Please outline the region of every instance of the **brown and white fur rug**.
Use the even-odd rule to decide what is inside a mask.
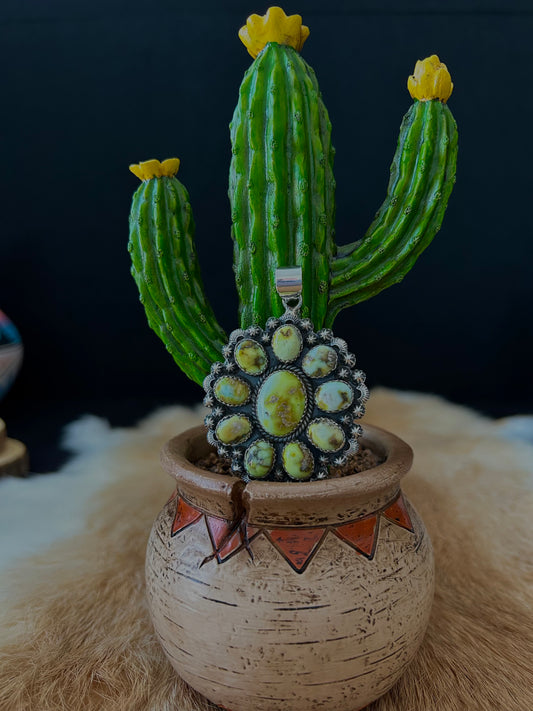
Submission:
[[[145,547],[151,523],[174,487],[158,464],[158,451],[166,439],[201,420],[202,411],[175,407],[158,411],[134,429],[113,430],[94,417],[73,424],[66,435],[75,456],[58,474],[24,480],[0,482],[0,557],[2,584],[0,640],[0,710],[6,711],[205,711],[213,707],[176,677],[153,635],[144,596],[143,568]],[[366,420],[400,435],[415,448],[415,464],[403,487],[425,521],[434,544],[436,563],[436,594],[430,626],[420,652],[399,683],[387,695],[370,706],[371,711],[533,711],[533,492],[533,425],[530,417],[493,421],[434,397],[379,390],[370,398]]]

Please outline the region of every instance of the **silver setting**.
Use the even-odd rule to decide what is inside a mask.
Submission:
[[[345,340],[340,338],[334,337],[331,341],[330,345],[336,346],[340,351],[343,354],[348,352],[348,345]]]
[[[284,303],[288,299],[298,297],[302,292],[303,281],[302,276],[302,268],[298,266],[293,266],[291,267],[277,268],[275,274],[275,282],[276,290]]]
[[[244,330],[240,329],[236,329],[230,334],[229,341],[229,345],[233,345],[244,336],[245,332]]]

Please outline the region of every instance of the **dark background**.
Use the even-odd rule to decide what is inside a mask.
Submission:
[[[33,470],[42,471],[57,464],[60,426],[85,411],[105,416],[115,424],[130,424],[160,403],[199,402],[202,390],[186,379],[148,326],[129,269],[127,249],[129,203],[138,181],[128,170],[128,164],[150,158],[181,157],[180,179],[190,192],[197,228],[197,245],[207,289],[221,323],[228,331],[237,326],[227,181],[230,156],[229,125],[242,76],[251,60],[236,34],[250,12],[265,13],[268,3],[203,1],[199,11],[178,0],[75,0],[3,0],[0,9],[0,45],[2,53],[2,217],[0,237],[0,307],[16,322],[26,346],[25,364],[17,382],[0,407],[11,434],[27,441],[33,454]],[[533,401],[531,304],[533,293],[531,266],[533,7],[528,0],[464,0],[423,2],[419,0],[303,1],[283,5],[287,13],[300,12],[312,32],[301,54],[315,68],[332,121],[336,160],[338,241],[345,242],[361,237],[383,199],[401,117],[412,103],[405,86],[416,60],[436,52],[449,67],[456,88],[449,102],[459,126],[458,178],[441,231],[403,283],[341,314],[334,330],[348,340],[371,384],[437,393],[495,416],[530,410]]]

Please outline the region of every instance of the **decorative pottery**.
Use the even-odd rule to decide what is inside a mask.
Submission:
[[[18,331],[14,325],[6,315],[0,309],[0,399],[5,395],[11,386],[21,366],[23,355],[23,345]]]
[[[0,310],[0,399],[6,394],[16,377],[21,365],[23,357],[23,346],[19,332],[7,316]],[[0,419],[0,476],[23,476],[28,472],[29,464],[27,451],[24,444],[7,436],[7,431],[4,421]]]
[[[345,477],[298,483],[251,481],[204,471],[193,463],[214,450],[207,442],[204,427],[193,428],[168,442],[162,453],[162,466],[177,481],[177,489],[154,523],[147,548],[146,577],[149,606],[156,634],[178,675],[214,703],[235,711],[355,711],[383,695],[397,680],[418,649],[428,623],[433,593],[433,549],[423,523],[399,487],[412,463],[412,450],[402,440],[383,430],[366,425],[360,442],[385,458],[380,466]]]

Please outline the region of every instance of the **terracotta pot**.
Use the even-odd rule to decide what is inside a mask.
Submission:
[[[433,558],[430,540],[422,521],[400,490],[400,481],[412,464],[411,448],[389,432],[366,425],[361,443],[386,457],[383,465],[343,478],[300,483],[244,482],[237,478],[214,474],[196,467],[193,463],[210,451],[203,427],[194,428],[171,440],[162,451],[163,468],[177,480],[177,491],[155,521],[148,544],[146,570],[148,600],[156,633],[172,665],[182,678],[211,701],[234,711],[355,711],[381,696],[395,683],[420,646],[428,622],[433,594]]]

